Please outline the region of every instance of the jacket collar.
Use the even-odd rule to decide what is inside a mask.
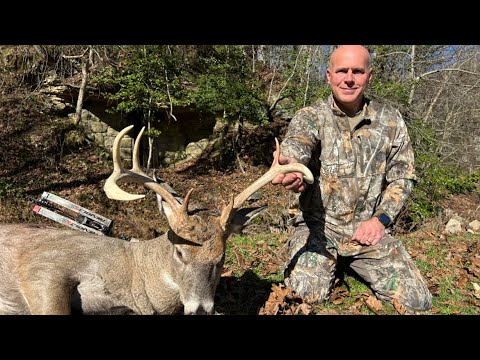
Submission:
[[[372,112],[374,112],[370,105],[371,100],[367,98],[364,95],[364,104],[362,110],[362,114],[364,118],[371,118],[372,116]],[[330,94],[327,99],[328,103],[330,106],[334,114],[338,116],[343,116],[341,117],[347,116],[344,112],[337,107],[334,101],[333,96],[334,95]]]
[[[373,107],[370,99],[364,96],[364,104],[362,110],[362,115],[363,119],[358,123],[362,123],[362,127],[370,125],[372,120],[374,120],[376,112]],[[334,115],[347,119],[347,115],[335,105],[332,93],[327,97],[327,101]],[[368,119],[370,121],[364,121]]]

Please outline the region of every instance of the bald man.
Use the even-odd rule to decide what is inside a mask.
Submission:
[[[285,284],[293,289],[308,302],[316,302],[328,299],[333,285],[338,257],[348,257],[349,266],[368,283],[377,297],[385,302],[402,304],[409,313],[430,310],[432,298],[425,281],[401,241],[390,236],[391,226],[411,193],[415,180],[414,155],[405,123],[399,111],[391,106],[367,99],[364,93],[373,76],[368,49],[359,45],[342,45],[332,53],[326,75],[332,94],[326,99],[299,110],[291,120],[287,133],[281,144],[280,164],[300,162],[308,166],[316,178],[312,185],[303,183],[301,173],[291,173],[277,176],[271,183],[283,185],[286,189],[300,194],[299,199],[301,214],[295,221],[295,229],[287,244],[287,257],[284,270]]]

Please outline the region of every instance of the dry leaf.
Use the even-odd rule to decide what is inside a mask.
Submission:
[[[382,302],[375,297],[370,295],[365,301],[367,307],[375,313],[377,314],[379,312],[383,310],[383,306]]]
[[[233,270],[229,270],[224,272],[221,274],[221,277],[231,277],[233,273]]]
[[[456,285],[457,285],[458,288],[462,288],[462,289],[466,288],[466,287],[468,283],[468,277],[463,273],[461,273],[458,280]]]
[[[294,314],[298,314],[300,310],[304,315],[308,315],[310,314],[312,310],[312,306],[306,303],[301,303],[296,309]]]
[[[278,271],[278,265],[271,263],[266,263],[265,268],[265,272],[266,274],[275,273]]]
[[[407,310],[404,305],[400,304],[395,298],[393,301],[393,305],[395,309],[398,313],[402,315],[407,314]]]
[[[278,313],[279,307],[279,303],[275,301],[271,301],[267,300],[264,307],[262,307],[259,311],[259,315],[275,315]]]
[[[343,303],[344,299],[344,297],[348,296],[348,291],[344,286],[340,286],[334,288],[332,293],[329,298],[330,302],[336,305]]]
[[[365,304],[363,300],[360,300],[356,302],[348,308],[349,313],[354,314],[360,314],[360,310],[363,305]]]
[[[339,297],[337,298],[332,301],[331,301],[334,305],[338,305],[342,303],[343,303],[344,299],[345,298]]]
[[[287,304],[284,304],[285,297],[293,290],[290,288],[286,288],[282,285],[272,284],[272,291],[269,296],[268,300],[266,302],[264,307],[259,310],[259,315],[276,315],[279,311],[281,306]]]
[[[428,286],[428,288],[432,295],[437,296],[435,295],[439,295],[440,291],[440,287],[439,284],[433,284],[435,285]]]
[[[472,265],[473,264],[474,264],[479,267],[480,267],[480,258],[479,258],[476,256],[471,256]]]
[[[245,261],[243,257],[239,252],[237,249],[233,249],[239,265],[242,269],[245,269]]]

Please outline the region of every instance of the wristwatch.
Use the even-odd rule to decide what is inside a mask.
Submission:
[[[384,226],[386,228],[390,225],[392,221],[390,217],[386,214],[384,213],[380,213],[382,214],[375,215]]]

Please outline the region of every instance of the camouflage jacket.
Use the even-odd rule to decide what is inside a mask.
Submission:
[[[414,167],[414,156],[406,125],[399,111],[390,106],[366,99],[361,120],[351,132],[348,117],[333,105],[333,98],[331,94],[330,97],[311,106],[300,109],[291,120],[287,133],[281,145],[282,154],[296,159],[310,168],[315,177],[315,182],[300,195],[300,209],[305,220],[319,221],[325,226],[326,234],[330,234],[342,242],[349,240],[360,221],[364,221],[379,213],[386,213],[391,219],[395,219],[411,192],[416,179]]]

